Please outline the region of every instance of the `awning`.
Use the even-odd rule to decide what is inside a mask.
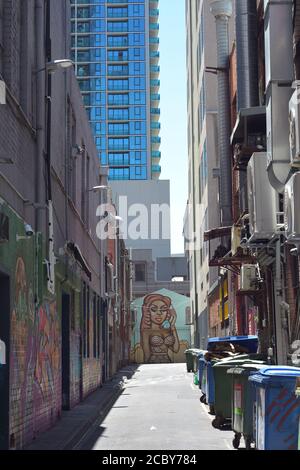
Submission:
[[[231,236],[232,226],[229,227],[222,227],[214,229],[211,230],[204,233],[204,241],[209,241],[217,238],[221,238],[225,236]]]
[[[81,267],[82,269],[86,274],[90,281],[91,281],[92,277],[92,274],[89,268],[87,263],[84,258],[78,245],[71,241],[67,243],[67,247],[69,251],[71,251],[74,257]]]

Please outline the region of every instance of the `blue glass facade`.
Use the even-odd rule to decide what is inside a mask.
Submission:
[[[72,59],[76,65],[76,73],[93,132],[101,163],[110,167],[109,178],[113,180],[142,180],[158,178],[160,173],[159,162],[160,158],[159,117],[159,90],[158,14],[158,0],[71,0],[72,32]]]

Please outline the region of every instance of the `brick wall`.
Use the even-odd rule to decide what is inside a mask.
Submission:
[[[40,433],[48,428],[60,417],[62,408],[62,289],[74,295],[73,315],[75,320],[70,329],[70,406],[72,407],[101,384],[102,356],[82,359],[82,309],[81,296],[82,280],[88,284],[91,292],[100,296],[101,272],[100,243],[96,236],[96,209],[99,202],[99,195],[88,190],[99,183],[99,160],[73,69],[53,75],[52,92],[52,177],[54,213],[55,252],[58,260],[56,268],[56,295],[51,297],[46,286],[46,271],[42,261],[48,257],[46,216],[44,221],[42,243],[35,259],[35,243],[39,238],[36,233],[31,240],[16,241],[16,235],[24,235],[24,221],[35,227],[36,213],[32,205],[36,200],[36,162],[38,157],[44,161],[44,155],[37,152],[35,123],[36,47],[42,46],[35,41],[35,0],[4,0],[3,5],[4,45],[1,70],[7,85],[7,105],[0,107],[0,158],[11,158],[13,164],[0,166],[0,211],[8,214],[10,223],[10,239],[8,244],[0,245],[0,269],[10,276],[12,295],[11,303],[10,414],[9,440],[11,448],[22,448]],[[51,3],[53,17],[51,23],[53,42],[53,58],[69,57],[68,39],[65,35],[68,13],[68,1],[56,0]],[[81,192],[82,188],[81,153],[72,158],[72,145],[83,143],[90,161],[88,182],[90,186],[85,188],[89,211],[87,220],[83,220],[81,210]],[[73,258],[64,253],[65,241],[72,241],[79,246],[92,275],[90,280]],[[76,122],[75,140],[70,143],[67,113],[68,108],[74,114]],[[76,168],[76,182],[77,192],[72,198],[68,187],[70,165]],[[93,348],[93,323],[91,323],[91,348]],[[39,260],[37,273],[35,260]],[[38,278],[42,285],[37,285]],[[43,172],[46,178],[46,167]]]

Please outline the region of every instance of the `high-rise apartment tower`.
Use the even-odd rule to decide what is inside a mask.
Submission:
[[[160,165],[160,139],[159,50],[159,17],[158,0],[71,0],[72,12],[72,58],[75,63],[79,84],[95,138],[101,164],[110,167],[109,176],[110,181],[123,180],[154,180],[159,178],[161,170]]]

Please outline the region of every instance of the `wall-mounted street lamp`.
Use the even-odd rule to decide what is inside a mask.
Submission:
[[[96,186],[89,190],[87,191],[90,192],[97,192],[103,190],[108,190],[109,188],[108,186],[102,185],[100,186]]]
[[[75,64],[69,59],[58,59],[47,63],[45,67],[40,69],[35,72],[36,74],[43,71],[46,71],[51,74],[56,72],[57,70],[62,69],[66,69],[71,67]]]

